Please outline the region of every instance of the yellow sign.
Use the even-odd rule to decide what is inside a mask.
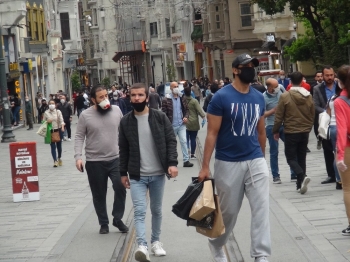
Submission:
[[[32,60],[30,59],[28,59],[28,63],[29,71],[32,71],[33,67],[32,64]]]
[[[21,88],[17,87],[16,86],[15,91],[18,95],[20,93],[20,89]]]
[[[20,84],[18,80],[15,81],[15,86],[18,87],[20,86]]]
[[[10,71],[19,70],[19,67],[18,63],[10,63],[9,65],[9,69]]]

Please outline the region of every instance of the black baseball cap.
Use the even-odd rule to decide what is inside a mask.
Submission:
[[[236,57],[234,61],[232,63],[232,68],[236,68],[240,65],[245,65],[251,62],[253,62],[255,68],[256,67],[259,65],[259,60],[257,58],[253,58],[249,55],[245,53]]]

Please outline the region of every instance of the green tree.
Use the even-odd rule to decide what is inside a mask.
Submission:
[[[74,71],[71,75],[71,81],[72,89],[73,91],[77,91],[77,92],[81,89],[81,85],[79,73],[76,71]]]
[[[167,75],[168,77],[168,81],[174,81],[176,77],[175,68],[172,61],[170,61],[172,60],[168,61],[166,68]]]
[[[107,88],[111,87],[110,86],[110,79],[107,77],[106,77],[102,79],[101,84],[105,86]]]
[[[350,11],[350,1],[342,0],[256,0],[252,0],[253,3],[257,3],[269,16],[283,11],[285,6],[289,6],[296,19],[306,27],[306,33],[303,35],[299,35],[297,40],[290,47],[286,49],[287,54],[294,60],[305,61],[311,58],[317,68],[326,64],[337,66],[347,62],[346,50],[346,46],[350,44],[350,37],[348,33],[350,26],[348,15]]]

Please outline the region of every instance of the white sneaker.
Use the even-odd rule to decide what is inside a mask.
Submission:
[[[68,138],[68,141],[71,142],[71,138]]]
[[[148,250],[147,246],[139,245],[139,246],[136,251],[135,254],[135,260],[141,262],[150,262],[150,259]]]
[[[63,138],[64,141],[67,141],[67,139],[65,135]]]
[[[218,248],[214,246],[209,242],[208,244],[212,255],[213,260],[216,262],[226,262],[228,261],[225,253],[223,249],[223,247],[219,248]]]
[[[256,257],[255,260],[255,262],[268,262],[267,258],[265,257]]]
[[[305,194],[307,192],[308,188],[307,189],[308,183],[312,180],[308,177],[305,177],[301,186],[300,190],[300,194]]]
[[[155,256],[166,256],[166,251],[162,248],[163,244],[161,243],[162,242],[156,241],[152,243],[152,247],[151,249]]]

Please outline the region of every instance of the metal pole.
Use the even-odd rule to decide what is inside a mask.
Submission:
[[[10,110],[7,91],[6,71],[5,70],[5,61],[3,55],[3,50],[2,33],[2,29],[0,26],[0,86],[2,98],[3,111],[3,122],[4,122],[2,139],[1,141],[2,143],[9,142],[15,142],[15,136],[12,131],[10,116]]]

